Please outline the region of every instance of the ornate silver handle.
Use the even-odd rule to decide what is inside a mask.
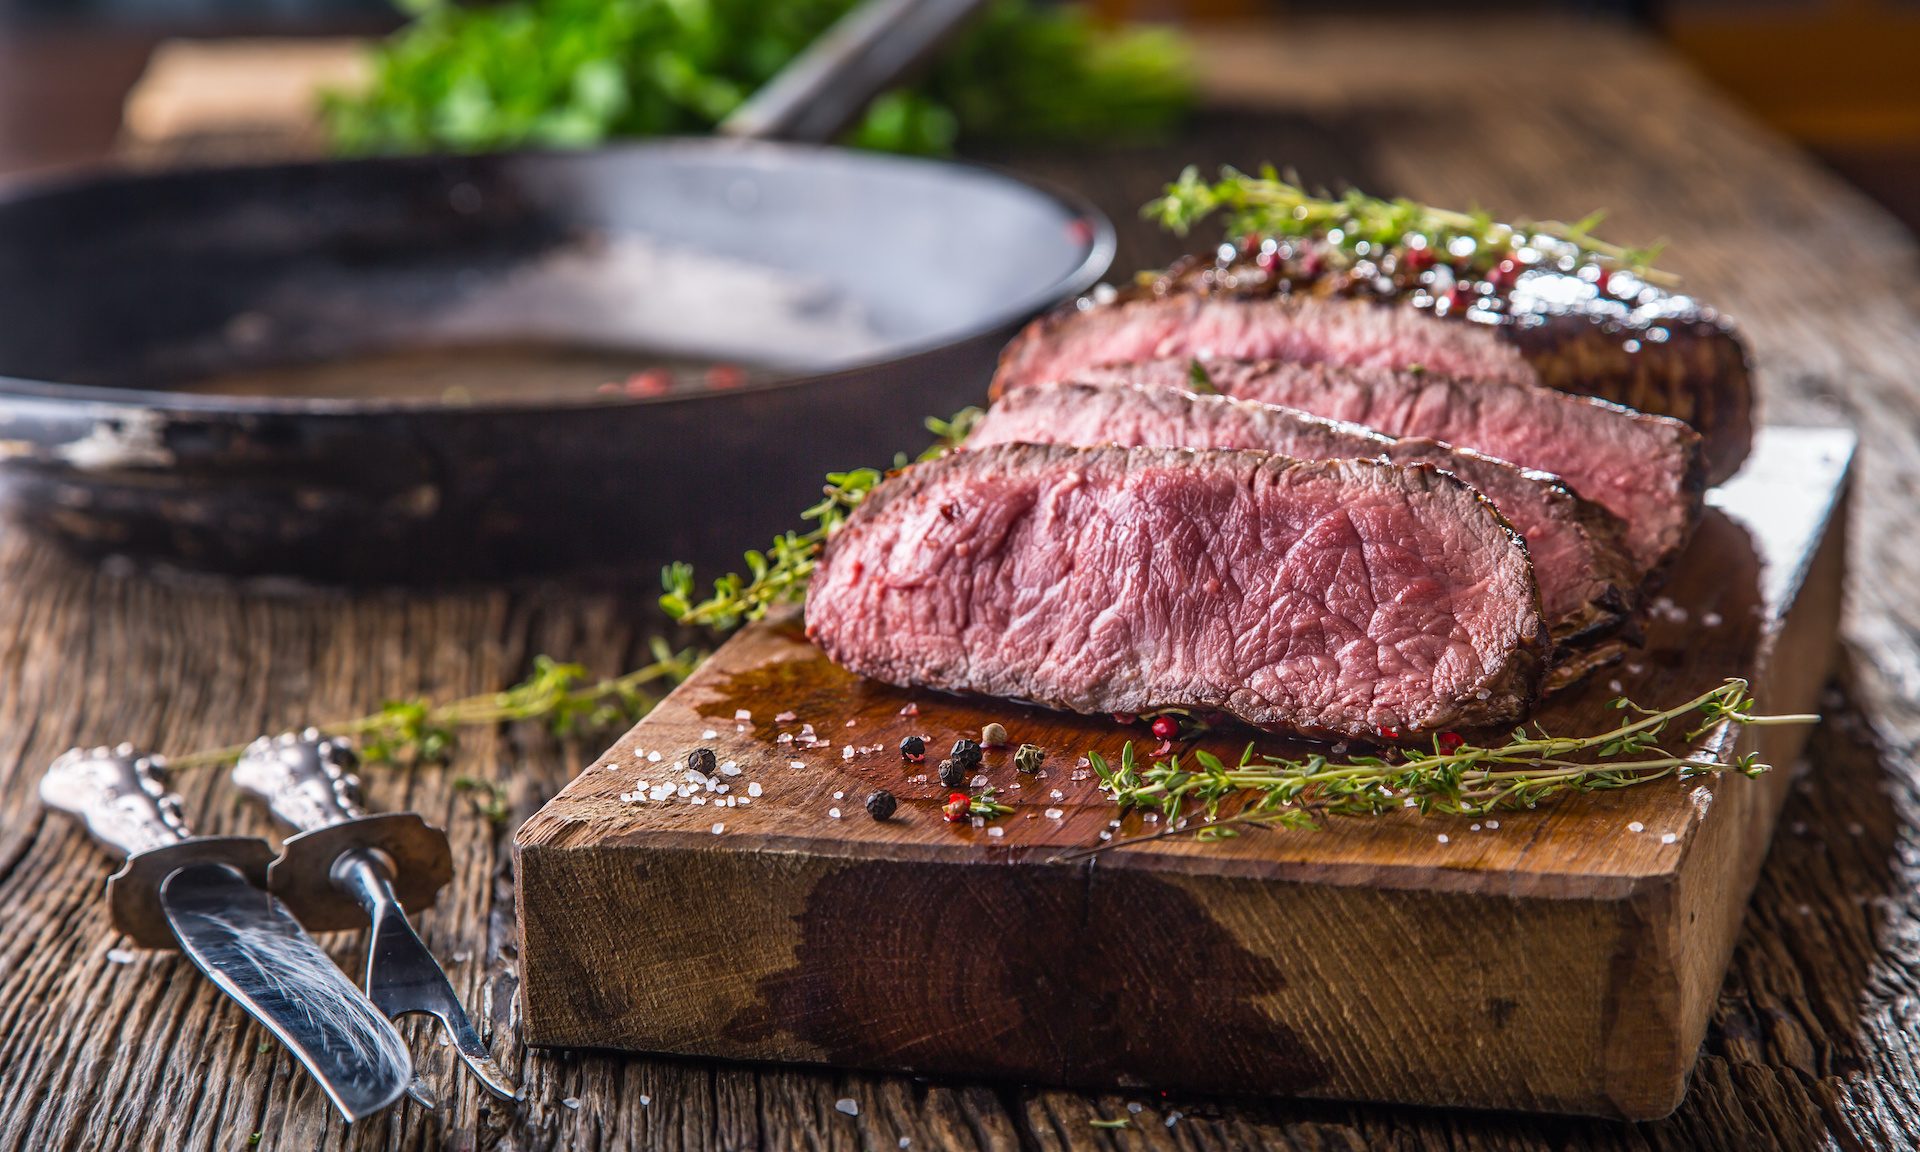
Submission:
[[[347,741],[328,737],[310,727],[299,734],[286,733],[276,737],[261,737],[247,748],[230,774],[234,785],[265,802],[275,817],[303,833],[365,817],[355,770],[359,763]]]
[[[165,788],[162,757],[141,755],[131,744],[122,744],[114,748],[72,749],[54,760],[39,784],[43,804],[79,819],[97,842],[116,857],[126,857],[178,843],[193,836],[180,808],[178,797]]]

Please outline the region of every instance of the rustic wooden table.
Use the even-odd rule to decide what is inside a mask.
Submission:
[[[1606,205],[1613,235],[1673,239],[1663,262],[1743,322],[1756,350],[1768,420],[1857,425],[1864,437],[1843,670],[1760,882],[1686,1103],[1668,1120],[1639,1125],[1317,1103],[1088,1095],[1028,1087],[938,1083],[807,1068],[762,1068],[522,1049],[512,1029],[516,978],[507,833],[598,751],[554,742],[532,727],[468,734],[454,767],[369,775],[375,805],[414,808],[450,829],[457,855],[455,881],[420,927],[470,1004],[484,1005],[504,1063],[528,1088],[524,1106],[506,1110],[455,1078],[446,1049],[418,1043],[431,1082],[456,1086],[438,1113],[405,1106],[348,1133],[281,1050],[171,954],[121,954],[98,897],[105,864],[68,824],[40,813],[33,786],[50,758],[72,743],[124,739],[172,751],[228,743],[277,726],[362,712],[395,694],[465,695],[518,679],[538,652],[567,656],[607,673],[642,660],[646,596],[554,588],[344,596],[227,589],[83,568],[0,531],[0,1148],[823,1148],[1298,1148],[1907,1147],[1920,1131],[1920,772],[1912,753],[1920,721],[1920,457],[1920,286],[1913,240],[1871,204],[1750,123],[1643,39],[1605,26],[1501,22],[1472,27],[1297,25],[1276,36],[1225,37],[1211,47],[1212,83],[1222,100],[1261,111],[1216,117],[1181,147],[1069,160],[1027,157],[1123,213],[1181,160],[1295,163],[1310,180],[1343,178],[1437,202],[1571,218]],[[205,832],[259,831],[261,819],[211,772],[181,776],[187,809]],[[513,821],[492,825],[453,783],[462,774],[505,784]],[[1121,267],[1164,254],[1144,232],[1132,231]],[[1129,1099],[1144,1106],[1128,1132],[1093,1128],[1093,1118],[1125,1114]],[[1356,970],[1350,994],[1414,976]]]

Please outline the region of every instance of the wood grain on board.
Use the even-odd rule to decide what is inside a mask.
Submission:
[[[1182,163],[1295,164],[1308,180],[1568,220],[1604,206],[1607,233],[1629,242],[1666,237],[1661,264],[1741,324],[1752,346],[1767,421],[1849,423],[1860,430],[1842,672],[1806,754],[1819,768],[1794,781],[1717,995],[1686,1099],[1667,1119],[1640,1124],[1205,1093],[1103,1093],[811,1068],[524,1048],[517,1036],[509,834],[599,751],[552,740],[535,724],[465,735],[454,766],[367,776],[375,806],[416,808],[454,835],[457,875],[420,928],[528,1097],[503,1109],[456,1077],[447,1050],[421,1038],[414,1048],[443,1105],[431,1115],[408,1106],[349,1130],[269,1039],[171,954],[136,953],[120,964],[99,898],[107,867],[66,821],[43,818],[32,788],[49,760],[75,742],[123,737],[176,752],[229,743],[281,726],[367,711],[396,696],[451,698],[518,680],[543,651],[610,675],[646,662],[649,585],[618,595],[564,588],[321,596],[203,586],[77,566],[0,530],[0,1150],[135,1149],[572,1150],[773,1148],[1067,1150],[1507,1152],[1619,1149],[1894,1149],[1920,1145],[1920,1039],[1912,1010],[1920,985],[1920,763],[1920,393],[1920,264],[1913,239],[1866,199],[1740,114],[1646,37],[1613,25],[1500,15],[1483,19],[1305,20],[1206,38],[1203,75],[1232,113],[1208,112],[1173,145],[1024,153],[1018,165],[1091,195],[1122,227],[1122,269],[1163,257],[1175,245],[1132,217],[1137,204]],[[188,813],[208,832],[265,831],[260,815],[207,775],[182,775]],[[1419,974],[1351,967],[1335,974],[1357,1011],[1378,999],[1439,994]],[[454,782],[464,776],[506,786],[514,815],[491,826]],[[232,149],[174,148],[171,156],[262,155],[254,138]],[[356,938],[327,939],[352,964]]]
[[[1137,725],[880,685],[841,670],[806,642],[793,613],[743,631],[516,834],[525,1040],[532,1045],[627,1049],[1086,1085],[1304,1095],[1657,1118],[1678,1104],[1787,778],[1673,781],[1498,815],[1332,820],[1319,832],[1252,831],[1228,841],[1159,838],[1072,861],[1074,853],[1159,831],[1158,816],[1117,814],[1082,755],[1092,749],[1114,762],[1128,739],[1146,756],[1155,742]],[[1762,709],[1812,711],[1835,650],[1850,434],[1769,429],[1743,475],[1722,489],[1658,603],[1646,647],[1540,710],[1535,720],[1552,734],[1593,734],[1621,721],[1608,702],[1622,691],[1646,706],[1668,708],[1736,676],[1749,679]],[[938,752],[992,722],[1048,753],[1037,773],[1017,772],[1011,747],[990,750],[980,773],[1015,810],[996,820],[956,825],[942,819]],[[649,798],[654,786],[686,782],[685,756],[705,747],[730,768],[721,790]],[[1739,747],[1791,765],[1807,734],[1801,727],[1747,730]],[[1402,976],[1359,1003],[1346,976],[1358,968]],[[1235,729],[1192,744],[1233,761],[1249,735]],[[897,795],[901,810],[878,822],[861,805],[877,787]],[[1688,751],[1730,755],[1725,731],[1704,735]],[[933,750],[917,765],[897,751],[914,734]],[[1265,739],[1261,751],[1304,754],[1314,747]]]

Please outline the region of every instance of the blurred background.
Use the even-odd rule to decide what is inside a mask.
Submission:
[[[390,34],[420,12],[438,20],[429,0],[398,7],[384,0],[0,0],[0,174],[131,154],[161,138],[177,155],[183,138],[198,137],[203,147],[255,155],[339,148],[344,133],[359,151],[431,146],[431,140],[377,139],[362,125],[316,126],[310,94],[315,87],[350,89],[368,82],[368,65],[353,41]],[[1799,144],[1913,225],[1920,221],[1920,2],[1909,0],[1570,0],[1560,3],[1474,4],[1476,20],[1508,10],[1517,18],[1597,19],[1631,25],[1664,44],[1763,123]],[[1295,3],[1252,0],[1098,0],[1089,7],[1099,22],[1149,21],[1182,27],[1195,39],[1202,88],[1211,89],[1209,45],[1233,40],[1230,30],[1249,21],[1304,26],[1326,19],[1445,19],[1449,5],[1390,3]],[[614,15],[599,24],[566,0],[494,6],[504,12],[523,11],[589,38],[648,5],[627,1],[589,6]],[[881,144],[938,151],[954,145],[937,122],[928,141],[908,139],[923,123],[898,115]],[[788,23],[805,24],[845,5],[799,0],[778,5]],[[1383,57],[1378,66],[1396,71],[1418,63]],[[725,103],[728,90],[689,97]],[[1351,85],[1363,91],[1373,79],[1354,74]],[[753,5],[713,4],[721,14]],[[598,130],[573,124],[583,141]],[[469,29],[470,50],[484,35]]]

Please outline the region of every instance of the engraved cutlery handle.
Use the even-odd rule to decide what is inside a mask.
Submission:
[[[127,857],[191,839],[192,833],[180,809],[179,798],[167,789],[163,777],[164,762],[160,757],[142,755],[128,743],[113,748],[73,749],[56,758],[40,782],[40,796],[45,806],[67,813],[81,822],[100,845],[117,857]]]
[[[366,813],[359,791],[359,780],[353,771],[359,764],[347,741],[327,737],[311,727],[300,733],[286,733],[276,737],[261,737],[247,748],[232,771],[231,781],[242,790],[264,801],[275,817],[303,833],[365,817]]]

